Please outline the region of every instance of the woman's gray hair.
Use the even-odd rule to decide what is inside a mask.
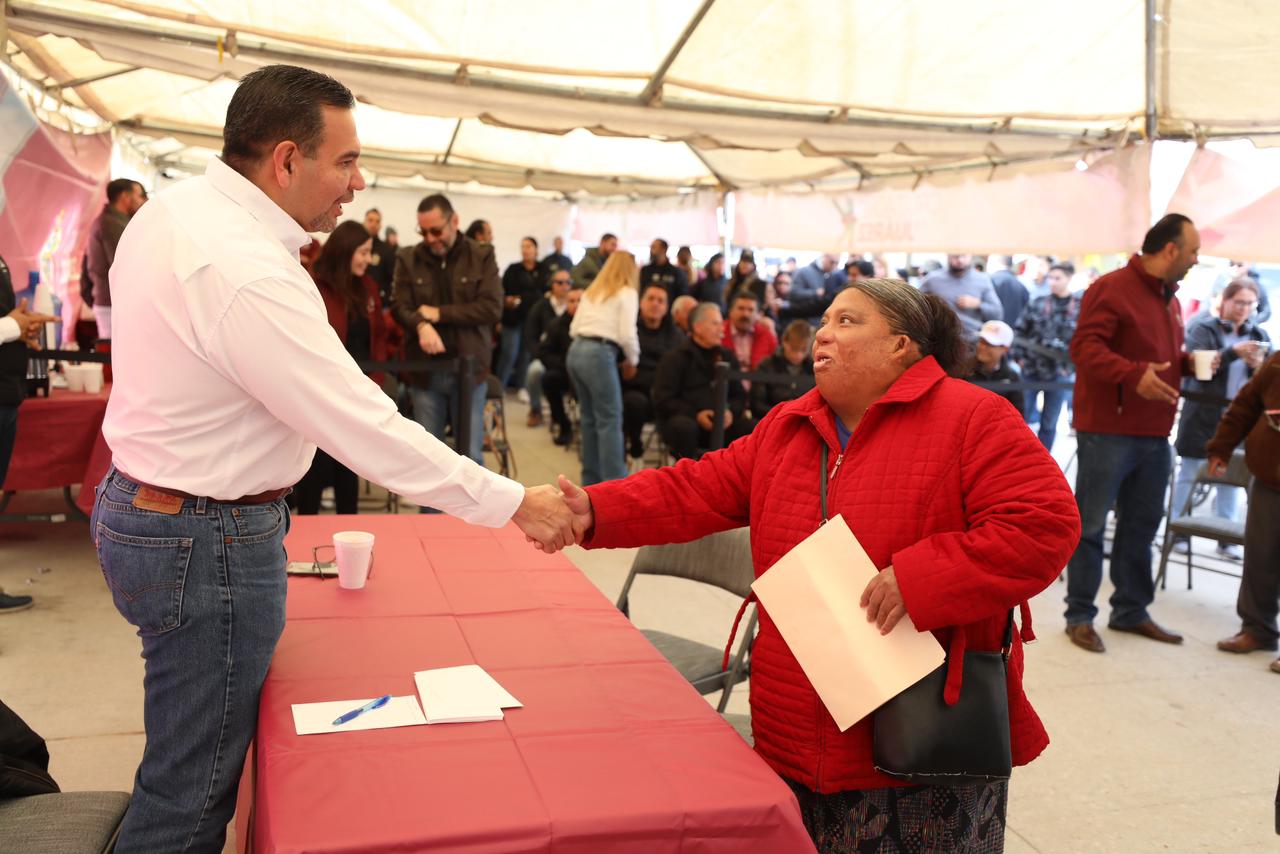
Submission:
[[[847,286],[862,293],[873,301],[895,335],[904,335],[917,344],[922,357],[933,356],[946,373],[954,375],[959,371],[967,353],[959,320],[954,310],[937,296],[923,293],[903,280],[886,278],[864,278],[851,283]]]

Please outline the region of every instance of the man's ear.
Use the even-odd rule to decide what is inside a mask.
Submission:
[[[296,176],[300,161],[302,156],[300,150],[294,142],[286,140],[281,142],[273,149],[271,157],[272,165],[272,176],[278,185],[283,189],[289,188]]]

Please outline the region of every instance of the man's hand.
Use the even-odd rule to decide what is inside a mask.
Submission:
[[[435,328],[429,323],[422,323],[418,329],[418,338],[420,347],[425,354],[432,355],[444,354],[445,347],[439,334]]]
[[[980,298],[967,294],[957,295],[956,302],[957,309],[970,310],[981,308],[981,302]]]
[[[521,302],[521,297],[514,295],[508,295],[504,297],[504,304],[506,308],[513,309],[519,306]]]
[[[712,430],[714,413],[710,408],[696,412],[695,419],[698,425],[703,429],[708,431]]]
[[[526,488],[524,499],[511,520],[525,533],[528,541],[534,543],[541,551],[552,553],[576,542],[574,527],[575,516],[570,510],[563,495],[556,489],[548,485]]]
[[[1228,466],[1228,461],[1220,458],[1215,458],[1211,457],[1208,461],[1208,474],[1212,477],[1221,477],[1227,472]]]
[[[724,429],[728,430],[732,424],[733,420],[733,413],[726,409],[724,413],[723,419],[724,425]]]
[[[418,314],[423,320],[433,324],[439,322],[440,316],[440,312],[438,307],[426,305],[420,305],[418,309]]]
[[[887,635],[907,613],[896,578],[894,568],[889,566],[877,574],[866,587],[862,595],[860,604],[867,612],[867,621],[876,623],[882,635]]]
[[[38,342],[34,341],[43,326],[58,321],[57,317],[29,311],[27,299],[23,299],[18,304],[7,316],[17,322],[20,330],[20,337],[26,340],[29,345],[39,348]]]
[[[1170,368],[1170,362],[1162,363],[1148,363],[1145,371],[1137,383],[1136,390],[1139,395],[1145,399],[1161,401],[1170,404],[1176,404],[1178,399],[1178,391],[1164,382],[1157,376],[1157,372]]]
[[[627,362],[623,362],[620,366],[620,372],[621,378],[625,381],[630,381],[637,375],[637,366]]]
[[[585,537],[586,532],[594,526],[594,515],[589,494],[569,480],[563,474],[558,477],[558,485],[564,497],[565,502],[574,517],[573,526],[576,543],[581,543]]]

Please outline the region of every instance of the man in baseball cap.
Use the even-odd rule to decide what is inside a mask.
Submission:
[[[988,320],[982,326],[979,333],[975,356],[966,378],[973,382],[984,384],[1021,381],[1020,374],[1011,365],[1007,357],[1014,335],[1012,328],[1005,322],[998,320]],[[1024,397],[1023,392],[1018,390],[1005,391],[988,385],[996,393],[1010,401],[1019,411],[1023,413]]]

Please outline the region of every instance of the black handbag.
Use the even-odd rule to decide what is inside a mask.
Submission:
[[[943,664],[873,712],[873,765],[882,773],[911,783],[929,785],[962,785],[1008,779],[1012,769],[1007,686],[1007,663],[1012,645],[1014,618],[1010,609],[1001,652],[968,652],[964,654],[962,687],[957,704],[948,706],[944,699],[949,661]],[[821,452],[821,500],[823,525],[827,520],[827,472],[828,450],[824,442]]]

